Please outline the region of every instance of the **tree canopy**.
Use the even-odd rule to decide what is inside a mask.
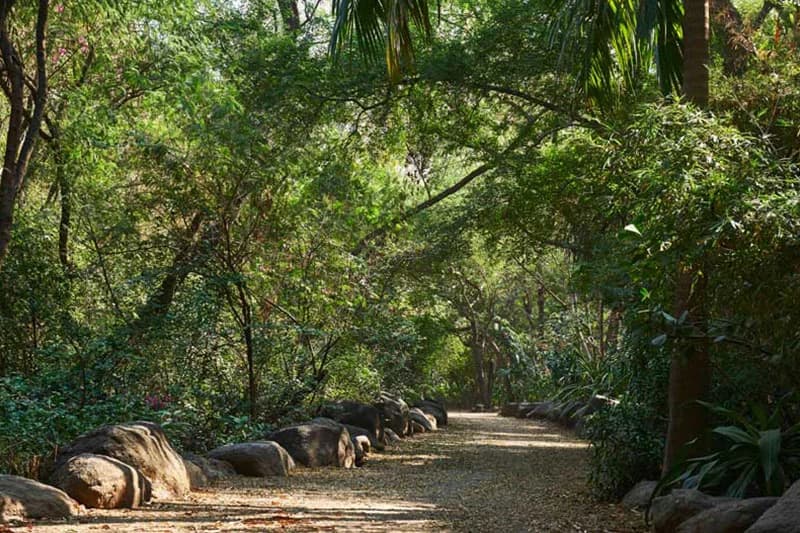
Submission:
[[[110,419],[156,419],[187,449],[204,450],[313,413],[324,399],[374,399],[384,390],[415,398],[440,397],[462,408],[548,398],[611,397],[617,407],[594,416],[586,434],[593,444],[592,486],[601,497],[618,497],[645,473],[657,476],[688,452],[682,447],[664,455],[664,443],[704,440],[706,453],[723,445],[710,431],[723,417],[708,404],[753,419],[753,412],[779,410],[776,424],[785,430],[799,423],[800,344],[798,298],[800,110],[798,7],[792,3],[711,0],[710,32],[703,42],[688,41],[689,1],[455,0],[430,4],[424,1],[340,0],[336,2],[187,0],[124,2],[0,2],[0,77],[4,163],[0,193],[0,471],[35,475],[42,458],[68,439]],[[673,373],[702,358],[705,384]],[[692,395],[693,426],[671,439]],[[689,73],[709,76],[703,99],[694,87]],[[777,492],[753,478],[743,491]],[[725,493],[734,483],[721,475],[713,488]],[[785,485],[800,475],[787,466]],[[691,382],[698,386],[688,393],[674,387]]]

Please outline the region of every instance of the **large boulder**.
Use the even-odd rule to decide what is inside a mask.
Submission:
[[[295,468],[295,464],[289,453],[280,445],[276,442],[270,441],[259,441],[224,445],[207,453],[210,458],[224,461],[232,465],[237,473],[246,476],[254,477],[287,476]]]
[[[185,461],[193,464],[200,468],[205,478],[210,482],[214,482],[223,479],[229,478],[237,475],[236,471],[232,465],[226,461],[207,457],[191,453],[184,453],[183,457]]]
[[[90,454],[82,454],[70,458],[55,471],[50,479],[51,484],[59,488],[75,500],[87,507],[107,509],[122,508],[135,508],[149,501],[152,495],[152,488],[149,480],[137,469],[112,457]]]
[[[800,481],[796,481],[783,496],[779,499],[777,503],[768,510],[757,520],[753,526],[746,530],[746,533],[800,533]]]
[[[409,410],[407,403],[400,398],[385,392],[381,392],[380,399],[375,405],[379,412],[382,422],[384,428],[390,428],[399,436],[404,436],[408,434],[410,429]]]
[[[73,457],[83,454],[105,455],[116,459],[135,468],[145,475],[152,484],[153,496],[157,498],[182,498],[190,492],[190,481],[182,458],[171,446],[161,427],[151,422],[134,422],[126,424],[104,426],[79,437],[72,443],[61,450],[56,459],[54,469],[58,470]]]
[[[723,503],[735,501],[731,498],[714,497],[692,489],[677,489],[666,495],[654,499],[650,508],[650,512],[655,533],[674,533],[680,525],[694,516]]]
[[[448,424],[448,413],[445,404],[441,401],[426,399],[422,399],[414,405],[425,413],[433,416],[436,418],[437,426],[441,428]]]
[[[319,413],[323,417],[331,419],[349,426],[353,426],[361,428],[369,432],[371,436],[371,443],[376,444],[383,440],[383,424],[380,412],[375,406],[353,401],[340,401],[323,406]]]
[[[355,459],[355,466],[360,467],[365,463],[367,455],[372,447],[372,436],[370,432],[362,428],[341,423],[331,419],[323,417],[317,417],[310,422],[314,424],[339,426],[344,427],[348,431],[354,449]],[[366,440],[366,446],[363,444]],[[380,448],[383,449],[383,444]]]
[[[678,528],[676,533],[742,533],[753,524],[769,509],[777,502],[779,498],[752,498],[720,504],[698,514],[684,522]],[[773,528],[768,531],[777,531]]]
[[[333,466],[348,468],[353,468],[355,461],[355,450],[348,431],[342,424],[337,426],[310,423],[306,424],[300,424],[277,430],[268,436],[268,440],[275,441],[288,451],[291,456],[296,462],[308,467]]]
[[[633,488],[628,491],[621,501],[621,505],[629,509],[638,510],[645,510],[649,504],[654,491],[659,482],[655,481],[643,480],[637,483]]]
[[[412,421],[417,423],[421,425],[424,429],[424,430],[429,432],[437,430],[436,419],[432,415],[428,415],[418,408],[411,408],[409,411],[409,417]]]
[[[0,523],[15,521],[24,521],[30,519],[58,519],[67,518],[78,515],[80,511],[79,505],[64,492],[56,488],[33,480],[15,476],[0,474]]]

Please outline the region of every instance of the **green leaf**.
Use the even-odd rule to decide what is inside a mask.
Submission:
[[[757,445],[754,437],[744,430],[735,426],[722,426],[714,429],[713,432],[728,438],[739,443],[751,445]]]
[[[768,486],[779,466],[781,446],[781,432],[778,428],[765,431],[762,431],[759,438],[759,453],[765,480]]]
[[[651,340],[651,344],[654,346],[660,347],[660,346],[664,345],[668,337],[666,334],[661,334]]]
[[[623,228],[625,232],[626,231],[637,234],[637,235],[642,236],[642,234],[638,228],[633,224],[628,224]]]

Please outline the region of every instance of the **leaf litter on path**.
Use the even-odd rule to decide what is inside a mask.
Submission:
[[[451,424],[441,431],[411,437],[382,453],[371,454],[365,466],[351,471],[333,468],[299,469],[287,478],[233,478],[192,494],[190,500],[166,501],[131,511],[115,510],[92,510],[71,524],[37,523],[35,530],[44,533],[72,531],[79,533],[95,532],[106,526],[121,533],[164,531],[187,532],[303,531],[376,532],[452,531],[459,532],[593,532],[636,533],[645,531],[642,516],[617,506],[594,501],[587,490],[588,445],[569,432],[547,422],[503,418],[491,413],[451,413]]]

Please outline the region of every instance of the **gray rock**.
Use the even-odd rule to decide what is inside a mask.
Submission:
[[[307,424],[299,424],[278,430],[269,435],[267,439],[277,442],[287,451],[296,462],[308,467],[333,466],[348,468],[353,468],[355,461],[355,451],[348,430],[343,426],[332,426],[309,423]]]
[[[777,502],[779,498],[752,498],[720,504],[696,515],[680,525],[676,533],[742,533],[755,522],[770,508]]]
[[[66,518],[78,515],[80,511],[78,504],[62,491],[56,488],[30,479],[9,475],[0,475],[0,523],[33,519],[57,519]]]
[[[86,453],[111,457],[135,468],[147,477],[152,484],[153,494],[156,498],[179,498],[187,495],[190,490],[190,481],[182,458],[171,446],[162,428],[151,422],[135,422],[126,424],[104,426],[79,437],[68,446],[62,448],[54,464],[54,470],[57,470],[73,457]]]
[[[392,429],[397,435],[404,436],[409,433],[409,408],[406,402],[398,397],[386,392],[382,392],[379,400],[375,405],[379,412],[384,430],[388,428]]]
[[[654,490],[659,482],[655,481],[643,480],[637,483],[623,498],[621,502],[621,505],[629,509],[643,510],[643,509],[647,508]]]
[[[150,500],[152,488],[148,479],[137,469],[116,459],[104,455],[82,454],[71,458],[55,471],[50,480],[51,484],[61,489],[73,499],[87,507],[104,509],[127,508],[136,508]]]
[[[692,489],[678,489],[665,496],[654,498],[650,511],[655,533],[674,533],[680,525],[694,516],[706,510],[726,502],[737,501],[731,498],[714,497]]]
[[[286,476],[295,468],[294,460],[284,448],[276,442],[270,441],[251,442],[225,445],[209,452],[209,457],[230,463],[238,474],[253,477]]]
[[[746,530],[747,533],[800,533],[800,481],[796,481],[783,496],[779,499],[777,503],[768,510],[757,520],[753,526]]]
[[[370,433],[370,442],[374,448],[376,443],[383,440],[383,423],[379,409],[372,405],[351,401],[340,401],[324,405],[320,410],[320,416],[326,418],[334,420],[345,425],[349,429],[353,427],[357,427]]]
[[[555,406],[552,401],[544,401],[546,402],[541,402],[534,408],[527,413],[527,418],[538,419],[546,419]]]
[[[418,408],[411,408],[409,411],[409,416],[412,422],[416,422],[422,426],[424,430],[429,432],[437,430],[436,419],[432,415],[428,415]]]
[[[441,428],[448,424],[448,413],[445,405],[443,401],[424,399],[416,403],[415,406],[419,408],[424,412],[435,417],[438,427]]]
[[[223,479],[229,478],[237,475],[236,471],[230,463],[217,459],[202,456],[191,453],[186,453],[182,455],[186,462],[190,462],[200,468],[208,482],[214,482]]]
[[[312,418],[311,423],[315,424],[326,425],[332,427],[344,427],[348,431],[354,449],[355,457],[355,466],[359,467],[363,465],[369,452],[372,448],[373,438],[370,432],[365,429],[359,427],[341,423],[331,419],[323,417]],[[384,449],[381,444],[377,449]],[[366,440],[366,447],[364,444]]]

